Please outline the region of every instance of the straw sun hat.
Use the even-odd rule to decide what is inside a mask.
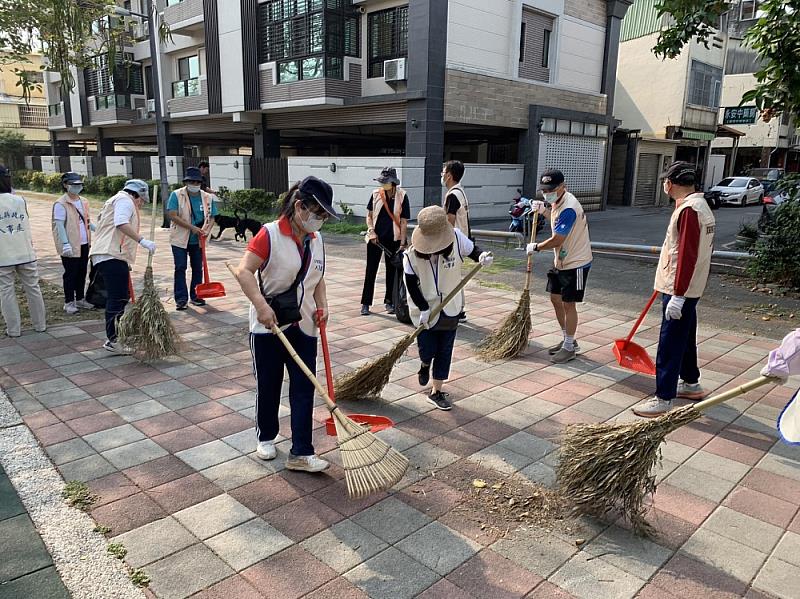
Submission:
[[[441,251],[455,242],[455,236],[453,227],[449,222],[443,208],[439,206],[432,206],[421,209],[417,217],[417,226],[413,231],[411,240],[414,250],[422,254],[433,254]]]

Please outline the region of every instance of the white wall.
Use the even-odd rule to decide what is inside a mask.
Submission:
[[[167,179],[170,184],[181,182],[183,177],[184,169],[183,165],[184,161],[183,156],[165,156],[166,163]],[[153,179],[160,179],[160,173],[159,156],[151,156],[151,170]],[[169,165],[171,161],[172,166]]]
[[[781,118],[772,119],[769,123],[765,123],[758,117],[754,125],[729,125],[733,128],[747,134],[739,140],[740,147],[773,147],[778,143]],[[755,77],[751,74],[740,74],[736,75],[725,75],[723,79],[723,87],[721,95],[721,107],[719,113],[719,123],[723,123],[724,107],[735,107],[739,105],[743,94],[755,87],[756,83]],[[712,147],[730,147],[732,144],[729,139],[720,139],[712,141]]]
[[[236,190],[249,188],[251,180],[250,171],[250,156],[211,156],[208,158],[211,176],[210,186],[214,189],[218,189],[224,187],[230,190]]]
[[[603,59],[605,40],[605,28],[564,15],[558,22],[556,37],[557,48],[556,52],[557,62],[556,77],[552,83],[575,89],[599,93],[601,89]]]
[[[217,0],[219,25],[219,43],[222,63],[221,68],[221,80],[222,106],[223,112],[244,111],[243,51],[241,24],[241,6],[239,2],[232,2],[228,0]]]
[[[394,7],[408,5],[408,0],[371,0],[368,2],[365,0],[355,2],[367,11],[362,17],[360,25],[361,29],[361,58],[359,62],[362,66],[362,96],[368,96],[390,94],[407,91],[405,82],[400,82],[394,87],[384,82],[383,78],[368,78],[368,14]]]
[[[54,174],[59,172],[58,166],[59,162],[59,157],[55,156],[42,156],[42,172],[48,174]]]
[[[84,176],[92,176],[91,167],[91,159],[85,156],[70,156],[70,170]]]
[[[465,173],[461,182],[466,192],[470,206],[470,215],[472,219],[480,219],[506,217],[511,201],[517,194],[517,189],[523,187],[524,165],[514,164],[465,164]]]
[[[108,176],[119,176],[132,177],[132,160],[131,156],[110,156],[106,158],[106,168]]]
[[[510,70],[512,46],[511,40],[515,39],[518,53],[519,25],[521,18],[521,7],[516,0],[449,0],[448,11],[447,54],[447,68],[465,68],[471,71],[479,71],[490,75],[510,77],[517,74]],[[516,37],[511,33],[516,30]]]

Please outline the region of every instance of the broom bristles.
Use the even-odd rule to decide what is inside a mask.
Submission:
[[[389,489],[399,482],[408,468],[408,459],[388,444],[372,433],[365,427],[355,422],[336,409],[333,413],[337,434],[337,442],[342,460],[348,494],[352,498],[362,498],[379,491]]]
[[[514,358],[527,348],[532,325],[530,313],[530,290],[525,289],[520,298],[516,310],[507,317],[498,329],[486,337],[477,347],[477,353],[486,360],[498,360]]]
[[[147,361],[157,360],[178,353],[180,344],[178,335],[174,328],[170,319],[161,302],[153,280],[153,268],[149,266],[145,269],[143,290],[137,302],[131,305],[118,322],[117,329],[119,340],[125,345],[131,348],[136,356]]]
[[[660,446],[669,433],[701,416],[701,412],[692,406],[686,406],[649,420],[619,425],[609,423],[572,425],[567,427],[560,449],[560,462],[557,469],[558,481],[561,493],[574,504],[576,511],[598,516],[617,510],[630,520],[635,532],[649,537],[654,531],[645,518],[649,507],[645,504],[645,497],[656,490],[656,479],[652,471],[661,458]]]
[[[415,337],[413,333],[404,337],[385,355],[369,363],[363,365],[353,372],[346,373],[336,378],[334,382],[335,397],[340,401],[346,400],[355,401],[367,398],[372,399],[379,398],[382,390],[388,383],[393,368],[395,364],[410,346]]]

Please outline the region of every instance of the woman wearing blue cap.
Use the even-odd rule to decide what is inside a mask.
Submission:
[[[319,230],[328,218],[339,218],[332,206],[333,190],[327,183],[315,177],[308,177],[287,192],[278,220],[265,225],[250,242],[239,264],[237,279],[250,302],[250,343],[257,386],[255,419],[257,440],[256,452],[259,458],[269,460],[276,458],[275,440],[279,431],[278,415],[285,369],[289,375],[292,445],[286,463],[286,469],[319,473],[330,465],[316,455],[312,443],[314,387],[290,356],[281,342],[270,330],[273,325],[279,325],[299,356],[312,371],[316,370],[318,310],[322,312],[321,319],[327,320],[328,307],[324,277],[325,265],[325,250]]]

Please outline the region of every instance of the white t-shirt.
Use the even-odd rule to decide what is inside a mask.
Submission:
[[[114,204],[114,226],[118,227],[122,225],[129,224],[135,211],[135,206],[132,198],[119,197]],[[102,262],[114,259],[112,255],[105,254],[92,255],[92,264],[96,265]]]
[[[67,218],[66,209],[61,203],[56,203],[54,206],[54,219],[56,220],[65,222]],[[69,200],[70,204],[74,206],[83,219],[85,219],[85,215],[83,212],[83,205],[81,201],[73,202],[70,198]],[[83,245],[88,243],[88,239],[86,231],[86,227],[82,225],[79,227],[81,243]]]

